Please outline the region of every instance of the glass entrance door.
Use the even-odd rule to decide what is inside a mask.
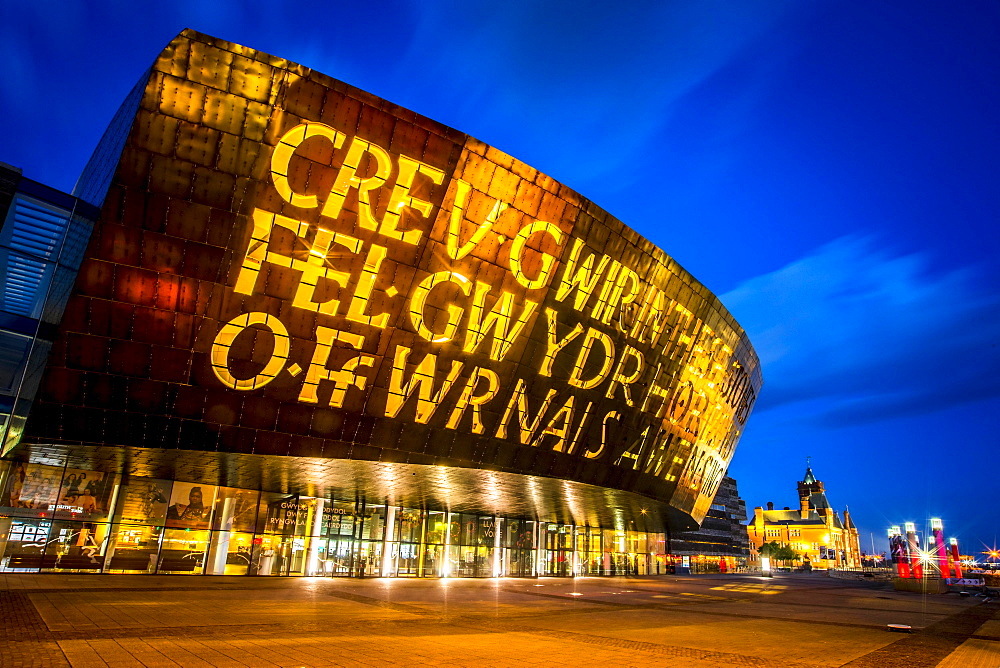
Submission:
[[[536,575],[534,560],[534,544],[535,522],[531,521],[514,519],[507,522],[508,530],[505,537],[506,549],[506,575],[513,577],[531,577]]]
[[[355,541],[349,537],[342,539],[332,539],[328,542],[327,561],[327,568],[326,575],[333,577],[350,577],[353,573],[355,569],[355,562],[358,556],[355,547]]]

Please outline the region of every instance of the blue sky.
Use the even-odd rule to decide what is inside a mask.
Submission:
[[[968,552],[979,552],[997,537],[1000,298],[998,213],[1000,209],[1000,6],[995,2],[712,2],[608,3],[568,2],[434,2],[388,3],[168,2],[59,2],[11,0],[0,5],[0,160],[23,168],[27,176],[69,190],[118,104],[162,47],[185,26],[299,62],[457,128],[517,157],[584,194],[663,248],[717,294],[746,328],[764,363],[765,387],[730,469],[748,505],[796,506],[795,481],[801,479],[807,455],[837,509],[849,505],[868,546],[871,533],[881,551],[887,525],[939,516]]]

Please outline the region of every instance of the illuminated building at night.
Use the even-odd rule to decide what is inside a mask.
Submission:
[[[756,550],[766,543],[775,542],[789,546],[814,567],[823,569],[857,567],[861,565],[861,557],[858,532],[851,519],[849,511],[845,508],[843,518],[834,510],[827,499],[824,484],[816,478],[808,465],[804,479],[798,483],[799,509],[774,510],[772,503],[768,503],[768,510],[756,506],[753,520],[747,527],[750,541]]]
[[[59,266],[30,288],[31,311],[17,331],[36,358],[4,354],[9,383],[0,478],[0,569],[279,575],[492,576],[654,573],[665,563],[671,533],[697,528],[713,502],[761,384],[758,360],[745,334],[717,298],[661,250],[575,192],[517,160],[450,128],[286,60],[186,30],[165,49],[121,107],[70,197],[62,195],[63,231],[49,259],[9,241],[30,194],[12,169],[3,235],[6,268],[22,255]]]

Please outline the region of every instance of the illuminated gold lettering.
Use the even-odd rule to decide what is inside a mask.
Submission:
[[[711,412],[712,414],[701,436],[703,442],[709,447],[718,453],[719,457],[728,461],[730,455],[731,435],[735,427],[731,419],[733,415],[723,412],[716,404]]]
[[[444,172],[426,164],[401,155],[399,159],[399,168],[396,184],[393,189],[386,212],[379,228],[379,233],[391,238],[410,244],[417,244],[424,230],[416,229],[404,231],[397,229],[403,207],[412,208],[425,218],[429,215],[433,207],[431,203],[414,197],[409,193],[414,178],[417,173],[423,174],[435,184],[441,184],[444,177]]]
[[[721,389],[722,395],[733,405],[737,404],[740,396],[749,385],[749,377],[738,361],[732,361],[728,366],[728,372]]]
[[[472,432],[481,435],[485,429],[482,421],[481,406],[493,399],[500,387],[498,374],[489,369],[477,366],[473,371],[448,420],[446,427],[450,429],[456,429],[459,425],[467,408],[472,406]],[[481,378],[488,382],[485,391],[476,393],[476,385]]]
[[[684,479],[692,489],[700,489],[702,479],[712,460],[713,454],[704,448],[700,443],[696,442],[695,445],[697,452],[696,456],[689,460],[688,466],[685,472]]]
[[[316,136],[326,137],[333,143],[334,147],[340,149],[346,136],[326,124],[308,122],[293,127],[281,137],[271,156],[270,171],[273,182],[277,191],[283,200],[295,206],[306,208],[313,208],[319,205],[315,195],[304,195],[293,192],[288,182],[289,166],[291,158],[296,150],[306,139]]]
[[[650,284],[647,289],[642,301],[640,310],[635,319],[632,328],[627,335],[640,342],[643,342],[643,337],[650,324],[648,321],[652,312],[659,310],[654,307],[655,301],[660,292],[654,285]],[[662,309],[662,302],[659,308]]]
[[[592,254],[581,264],[580,259],[584,246],[583,239],[576,239],[570,253],[570,257],[566,263],[555,298],[556,302],[563,302],[575,287],[577,290],[574,301],[574,309],[578,311],[582,310],[590,298],[597,284],[610,261],[610,256],[602,255],[596,270],[594,268],[596,254]]]
[[[335,386],[331,394],[329,405],[333,407],[342,407],[346,396],[347,390],[351,387],[355,387],[360,391],[364,390],[367,382],[366,378],[358,375],[360,367],[372,367],[374,363],[374,357],[369,355],[360,355],[346,361],[338,372],[334,372],[331,377],[335,382]]]
[[[367,308],[379,270],[387,251],[386,247],[372,244],[367,253],[365,263],[353,297],[350,303],[346,318],[352,321],[380,328],[384,328],[387,324],[389,315],[385,313],[377,315],[364,315]]]
[[[658,384],[659,377],[663,366],[662,362],[657,364],[657,368],[650,380],[649,387],[639,411],[648,412],[651,402],[654,398],[658,398],[661,402],[665,401],[668,395],[668,390]],[[654,415],[659,416],[659,410],[651,412]],[[661,407],[664,405],[661,403]]]
[[[453,260],[460,260],[470,253],[486,235],[499,218],[500,214],[509,207],[507,203],[497,200],[484,222],[480,224],[467,242],[459,247],[461,227],[472,186],[467,182],[458,178],[456,182],[456,193],[450,217],[446,246],[449,257]]]
[[[518,378],[514,391],[507,405],[496,432],[496,439],[507,439],[507,426],[516,409],[518,421],[520,444],[527,445],[532,442],[533,436],[537,430],[543,417],[556,393],[556,389],[550,389],[545,397],[539,410],[529,425],[529,411],[527,403],[526,384],[524,378]]]
[[[755,401],[755,393],[752,388],[748,386],[740,396],[739,402],[735,406],[735,418],[741,425],[745,423],[751,409]]]
[[[553,237],[557,246],[561,245],[563,234],[557,225],[542,221],[535,221],[521,229],[512,241],[510,252],[510,262],[511,270],[518,283],[528,289],[538,289],[543,287],[548,283],[556,258],[544,252],[541,256],[541,268],[538,275],[532,279],[525,274],[522,267],[524,249],[529,238],[535,233],[546,233]]]
[[[668,446],[674,437],[673,435],[665,432],[661,432],[662,437],[656,442],[655,447],[649,450],[643,472],[654,477],[658,477],[666,462],[668,450]]]
[[[333,232],[320,228],[317,232],[313,245],[305,261],[297,260],[292,261],[293,268],[302,270],[302,275],[292,302],[293,306],[330,315],[336,315],[339,308],[339,300],[332,298],[324,302],[312,301],[320,278],[332,280],[342,287],[348,287],[351,283],[350,272],[338,271],[326,266],[327,256],[331,244],[336,244],[348,249],[353,253],[359,253],[363,244],[360,240],[338,232]]]
[[[614,362],[614,345],[610,337],[606,334],[593,328],[588,328],[583,345],[574,365],[572,373],[568,381],[571,385],[584,389],[592,389],[605,380],[610,372]],[[582,374],[596,342],[600,343],[603,349],[604,360],[601,370],[589,379],[583,379]]]
[[[713,341],[717,340],[712,329],[699,321],[700,327],[695,338],[688,347],[687,362],[687,372],[696,377],[704,379],[711,369],[711,359],[715,345]]]
[[[696,490],[702,487],[701,481],[713,457],[712,453],[700,448],[699,448],[694,457],[690,458],[681,476],[681,484],[685,485],[692,489]]]
[[[511,325],[514,297],[513,293],[503,291],[491,310],[484,317],[486,296],[491,292],[491,285],[477,280],[468,327],[462,351],[469,353],[473,352],[484,338],[491,332],[493,337],[489,355],[492,360],[499,361],[506,356],[515,340],[533,315],[538,304],[530,300],[523,300],[524,305],[519,318]]]
[[[713,499],[721,480],[725,466],[714,457],[708,463],[701,483],[701,499]]]
[[[567,454],[574,454],[581,435],[588,420],[593,403],[594,402],[588,402],[576,430],[574,435],[567,448]]]
[[[469,280],[460,274],[448,270],[431,274],[424,278],[413,292],[410,305],[410,317],[413,327],[421,337],[433,343],[441,343],[446,342],[454,338],[463,314],[463,308],[450,303],[446,308],[448,316],[444,332],[440,335],[430,330],[425,323],[424,310],[431,291],[438,285],[445,283],[451,283],[459,287],[463,294],[467,296],[472,288]]]
[[[682,438],[678,438],[675,443],[668,452],[668,456],[671,456],[670,466],[663,477],[664,480],[672,482],[677,480],[686,463],[691,451],[692,443]]]
[[[695,394],[695,389],[693,385],[690,381],[684,381],[677,386],[668,404],[668,415],[670,420],[675,423],[685,415]]]
[[[308,223],[283,216],[255,209],[252,215],[254,226],[234,289],[237,293],[252,294],[260,271],[264,262],[300,271],[301,275],[292,302],[294,306],[335,316],[340,303],[335,298],[323,303],[312,301],[320,278],[332,280],[342,287],[350,285],[350,273],[336,270],[326,266],[328,252],[332,244],[340,245],[355,253],[360,252],[362,242],[350,236],[321,228],[317,230],[311,245],[306,242],[309,227]],[[274,227],[286,228],[309,248],[305,261],[267,249]]]
[[[696,328],[700,320],[695,319],[693,312],[672,300],[673,307],[670,311],[671,318],[669,322],[671,329],[670,336],[664,347],[665,355],[669,349],[669,358],[674,359],[685,350],[692,343],[693,338],[686,333],[694,324]],[[651,339],[651,346],[656,344],[658,334]],[[668,323],[664,320],[663,327]]]
[[[374,357],[367,355],[362,355],[348,360],[339,370],[333,371],[326,368],[334,342],[342,342],[360,351],[366,339],[360,335],[320,326],[316,330],[316,345],[298,401],[308,403],[317,403],[319,384],[325,380],[332,380],[335,384],[329,405],[333,407],[342,407],[347,391],[351,386],[363,391],[368,379],[357,375],[358,367],[373,367]]]
[[[386,410],[386,417],[397,417],[407,400],[416,393],[417,401],[415,421],[425,425],[433,416],[439,405],[461,373],[464,364],[456,360],[451,363],[451,368],[437,392],[432,394],[436,373],[437,355],[426,354],[414,370],[409,380],[403,385],[405,368],[411,349],[401,345],[396,348],[393,366],[391,370]]]
[[[643,431],[629,446],[619,457],[613,464],[621,467],[624,459],[628,459],[632,461],[624,466],[635,470],[639,470],[639,461],[646,441],[652,429],[652,425],[648,425]]]
[[[703,391],[692,391],[691,396],[691,401],[683,415],[683,422],[680,423],[685,430],[696,437],[700,432],[703,421],[703,414],[708,406],[708,401]]]
[[[737,442],[741,433],[741,431],[737,428],[735,423],[730,423],[729,427],[725,435],[723,444],[720,447],[720,453],[727,461],[731,458]]]
[[[234,291],[241,294],[252,294],[254,290],[256,281],[263,263],[267,257],[270,234],[275,221],[275,215],[255,208],[252,215],[253,227],[250,240],[239,271]]]
[[[608,422],[611,420],[620,421],[621,416],[619,412],[615,411],[611,411],[605,415],[602,421],[601,438],[601,444],[597,451],[587,451],[583,454],[586,458],[595,459],[601,456],[607,447],[609,442],[608,433]]]
[[[235,317],[221,328],[213,342],[210,356],[212,369],[217,378],[226,386],[236,390],[247,391],[261,388],[272,382],[284,367],[290,351],[290,341],[287,330],[277,317],[261,312],[251,312]],[[254,325],[259,325],[270,331],[274,340],[271,356],[261,371],[255,376],[245,379],[237,379],[230,372],[228,366],[230,349],[238,335]]]
[[[667,299],[663,292],[655,288],[655,286],[651,286],[650,294],[643,306],[643,312],[637,320],[631,335],[640,341],[647,341],[650,346],[655,346],[659,338],[667,326],[669,312],[665,307]],[[637,329],[641,327],[641,332]],[[646,337],[648,332],[648,340]]]
[[[604,324],[610,324],[612,316],[618,311],[624,312],[625,307],[635,301],[639,291],[640,282],[636,272],[626,267],[622,266],[604,309],[599,318]],[[625,325],[620,318],[618,323],[618,329],[624,333],[626,329]]]
[[[538,446],[547,434],[556,436],[557,440],[551,450],[561,453],[566,445],[568,435],[572,425],[575,399],[574,395],[570,395],[562,406],[555,413],[533,443],[534,446]]]
[[[623,351],[609,385],[605,396],[613,399],[617,385],[621,385],[625,397],[625,401],[630,407],[634,405],[631,395],[629,385],[635,382],[640,377],[644,364],[643,354],[631,346],[626,346]],[[627,361],[631,356],[636,362],[636,369],[630,374],[626,375],[624,371]]]
[[[712,369],[709,379],[715,384],[720,385],[724,384],[727,377],[727,369],[733,353],[732,349],[727,345],[723,343],[721,339],[716,339],[714,343],[715,347],[715,352],[712,362]]]
[[[380,187],[385,183],[391,173],[392,161],[387,151],[376,144],[354,137],[350,144],[344,161],[322,211],[322,216],[338,219],[350,188],[356,188],[358,199],[358,222],[363,228],[374,231],[378,228],[378,223],[375,219],[371,207],[370,191]],[[370,177],[358,177],[358,171],[362,158],[366,153],[372,157],[375,164],[375,171]]]
[[[557,333],[557,314],[555,310],[550,308],[544,308],[547,319],[547,332],[546,351],[539,372],[541,376],[551,376],[556,354],[583,332],[583,326],[577,323],[571,331],[563,338],[559,339]]]
[[[623,265],[617,260],[612,260],[611,265],[605,278],[597,301],[593,308],[591,315],[594,318],[603,321],[602,316],[603,312],[613,310],[617,305],[610,300],[617,282],[618,273],[623,269]]]

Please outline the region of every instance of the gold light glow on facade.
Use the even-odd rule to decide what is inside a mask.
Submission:
[[[549,254],[541,254],[541,268],[535,278],[528,277],[523,270],[522,261],[522,255],[530,237],[537,233],[549,234],[557,246],[563,242],[563,233],[557,226],[551,223],[542,221],[535,221],[521,229],[512,241],[510,253],[510,268],[516,280],[524,287],[530,290],[542,288],[547,285],[554,268],[556,258]]]
[[[349,147],[340,170],[322,212],[323,216],[335,219],[339,217],[348,193],[352,188],[357,190],[358,206],[358,224],[365,229],[372,230],[378,229],[378,223],[371,209],[371,191],[384,185],[392,172],[392,162],[388,152],[384,148],[355,136]],[[360,177],[358,173],[362,159],[366,154],[371,157],[375,167],[374,173],[367,177]]]
[[[682,470],[684,486],[693,490],[709,481],[706,493],[719,481],[731,450],[722,450],[740,433],[731,426],[733,385],[718,384],[738,363],[727,365],[734,350],[679,302],[667,302],[659,288],[644,286],[635,271],[609,255],[592,252],[575,239],[555,290],[555,300],[590,318],[597,326],[571,321],[560,333],[560,310],[546,306],[545,353],[537,370],[539,376],[554,377],[558,356],[571,345],[580,346],[564,382],[584,392],[603,386],[603,395],[656,416],[697,437],[698,449],[690,465],[662,474],[666,481],[675,481]],[[264,262],[301,272],[290,304],[328,316],[340,316],[340,300],[331,297],[315,302],[323,280],[334,283],[350,296],[346,319],[378,329],[388,326],[389,313],[367,313],[389,247],[280,215],[254,210],[252,231],[234,291],[251,295]],[[409,323],[419,337],[435,345],[461,341],[462,353],[476,353],[487,338],[489,360],[501,363],[533,323],[539,303],[507,290],[496,292],[490,283],[451,269],[429,273],[415,283],[408,298]],[[431,215],[431,204],[408,193],[419,173],[436,185],[443,183],[443,173],[406,156],[394,157],[377,144],[352,137],[323,213],[326,217],[340,216],[350,191],[357,191],[358,225],[397,242],[416,243],[420,230],[398,231],[398,212],[407,207],[426,218]],[[589,419],[593,401],[578,405],[572,394],[555,401],[556,391],[550,388],[538,412],[529,419],[527,383],[516,382],[496,429],[497,438],[506,438],[508,421],[517,413],[520,443],[536,446],[544,442],[556,452],[574,452],[585,423],[578,416]],[[437,378],[437,356],[426,354],[406,381],[405,361],[410,359],[410,347],[397,347],[385,414],[396,418],[409,398],[416,397],[416,422],[429,421],[467,366],[455,360],[444,378]],[[550,283],[558,265],[556,255],[537,249],[562,247],[566,234],[554,223],[535,218],[509,236],[508,269],[515,282],[524,290],[540,290]],[[333,345],[353,340],[322,325],[299,399],[307,404],[318,401],[320,382],[334,381],[332,405],[341,406],[349,387],[363,389],[367,380],[358,374],[374,364],[372,357],[357,356],[335,371],[325,367]],[[484,241],[510,203],[498,198],[466,242],[461,243],[461,230],[473,190],[472,183],[457,179],[445,237],[448,258],[463,259]],[[665,331],[671,332],[665,353],[680,345],[689,349],[675,390],[659,385],[664,362],[660,360],[640,399],[632,390],[649,371],[643,350],[627,343],[619,348],[606,326],[654,345]],[[469,366],[462,392],[455,398],[444,427],[456,428],[468,407],[473,408],[472,433],[486,433],[481,408],[500,394],[492,379],[500,376],[487,367]],[[323,136],[338,149],[347,141],[327,125],[302,124],[285,133],[272,163],[279,184],[296,149],[309,137]],[[646,472],[661,471],[665,448],[646,443],[649,429],[617,461]],[[328,251],[335,245],[366,259],[359,275],[335,268]],[[383,220],[375,217],[372,195],[389,184],[395,163],[400,166]],[[306,252],[304,260],[274,246],[274,230],[285,230]],[[600,422],[602,443],[622,415],[612,410]],[[282,199],[316,207],[317,200],[279,188]],[[452,300],[442,303],[435,288],[453,285]],[[583,456],[597,458],[607,450],[604,444],[586,449]],[[367,176],[361,176],[365,155],[368,160]],[[524,259],[533,252],[530,270]]]
[[[492,292],[492,287],[486,283],[477,280],[473,302],[470,311],[469,322],[463,347],[464,352],[473,352],[488,335],[492,333],[492,343],[488,353],[492,360],[499,361],[504,359],[515,341],[524,330],[536,311],[538,302],[524,299],[520,314],[513,322],[515,295],[511,292],[503,291],[490,309],[486,309],[486,301]]]
[[[316,195],[304,195],[293,192],[288,182],[289,168],[292,157],[299,146],[307,139],[318,136],[324,137],[333,143],[335,148],[341,148],[345,139],[345,135],[329,126],[321,123],[303,123],[292,128],[282,136],[274,150],[271,159],[270,172],[273,183],[281,198],[293,205],[304,208],[314,208],[318,206],[318,201]]]
[[[496,201],[490,212],[465,243],[460,245],[460,235],[465,211],[472,188],[471,184],[461,179],[456,179],[456,191],[450,216],[446,247],[450,260],[460,260],[473,251],[484,239],[503,212],[508,208],[508,204],[500,200]]]
[[[261,312],[251,312],[236,317],[224,325],[216,337],[211,350],[211,366],[216,377],[226,386],[236,390],[251,390],[261,388],[272,382],[284,367],[290,351],[290,342],[286,328],[276,317]],[[273,351],[269,360],[259,373],[247,379],[237,379],[229,371],[229,352],[236,338],[253,325],[261,325],[273,334]]]
[[[332,407],[342,407],[348,388],[355,387],[359,390],[364,390],[367,379],[358,375],[362,367],[373,367],[375,357],[368,355],[361,355],[351,358],[337,371],[328,370],[327,365],[334,343],[341,342],[359,350],[363,347],[365,339],[359,335],[319,326],[317,330],[317,343],[298,400],[307,403],[317,403],[319,386],[322,381],[333,381],[335,385],[329,404]]]
[[[442,343],[452,340],[457,333],[461,318],[464,312],[462,308],[454,304],[448,304],[445,308],[448,315],[444,330],[439,334],[432,331],[425,323],[424,312],[432,290],[439,285],[450,283],[456,286],[466,296],[470,295],[471,283],[467,278],[456,272],[450,271],[443,271],[431,274],[426,277],[417,285],[410,302],[410,322],[418,334],[423,338],[434,343]]]
[[[754,380],[741,363],[754,355],[740,340],[741,334],[716,301],[660,251],[552,180],[470,139],[458,146],[396,118],[397,131],[324,112],[323,121],[290,108],[265,119],[279,131],[267,165],[272,191],[247,204],[250,231],[238,248],[232,292],[243,297],[246,310],[268,314],[273,331],[293,332],[282,350],[289,374],[276,387],[291,386],[298,403],[357,409],[373,417],[399,419],[589,459],[603,459],[674,488],[683,511],[703,515],[721,480],[755,395]],[[237,383],[232,369],[248,368],[229,353],[237,329],[224,324],[213,348],[213,372],[231,388],[249,392],[271,383],[276,376],[262,374]]]

